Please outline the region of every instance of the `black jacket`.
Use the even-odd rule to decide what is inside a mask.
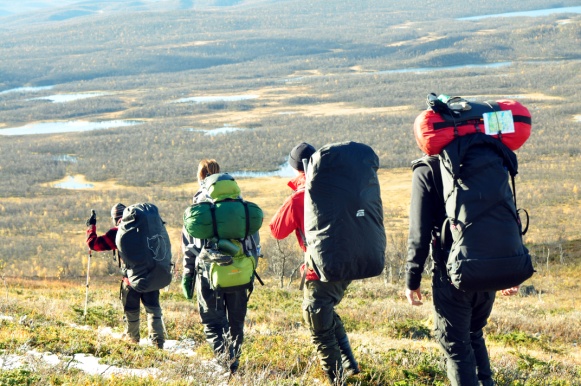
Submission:
[[[413,170],[411,200],[409,218],[408,254],[406,264],[406,285],[409,290],[417,290],[420,286],[421,276],[427,259],[430,254],[432,242],[439,241],[440,229],[446,217],[440,171],[440,165],[438,156],[426,156],[413,162]]]

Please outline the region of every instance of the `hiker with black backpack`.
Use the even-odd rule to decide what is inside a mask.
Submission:
[[[441,178],[437,174],[439,170],[439,158],[428,155],[421,163],[417,163],[413,171],[408,248],[408,255],[406,267],[406,296],[410,304],[416,306],[423,305],[420,285],[421,277],[427,259],[431,252],[434,263],[432,285],[436,337],[447,358],[448,377],[454,386],[489,386],[494,385],[488,354],[482,330],[487,323],[495,298],[495,291],[471,292],[463,292],[452,286],[446,273],[445,262],[447,257],[442,251],[439,244],[439,237],[446,214],[443,203]],[[423,164],[427,162],[431,167]]]
[[[503,142],[500,133],[494,132],[495,137],[486,134],[483,114],[495,114],[493,103],[479,104],[456,99],[436,99],[432,93],[428,98],[429,111],[422,113],[415,123],[417,143],[427,155],[411,163],[413,168],[406,275],[406,297],[412,306],[422,306],[421,279],[428,256],[432,258],[432,293],[434,308],[435,336],[446,358],[447,374],[452,386],[490,386],[494,385],[488,352],[483,333],[494,304],[496,291],[504,295],[515,295],[521,283],[533,274],[530,257],[522,241],[523,232],[516,204],[515,194],[509,184],[509,175],[514,177],[517,167],[516,156]],[[429,125],[419,128],[418,122],[426,115],[435,116],[440,127],[431,135],[418,138]],[[436,154],[430,154],[429,148],[437,141],[441,141]],[[458,134],[460,126],[466,133]],[[449,127],[450,133],[445,133],[444,127]],[[449,134],[449,139],[437,138]]]
[[[123,276],[120,286],[120,299],[122,303],[124,312],[125,331],[123,337],[128,341],[134,343],[139,343],[140,339],[140,304],[142,303],[146,311],[149,336],[150,342],[158,348],[163,349],[165,338],[165,331],[162,318],[162,310],[159,299],[160,295],[159,289],[146,292],[138,292],[132,285],[128,272],[126,262],[124,262],[122,270]],[[96,229],[97,220],[95,211],[92,211],[91,217],[87,220],[86,225],[88,226],[86,243],[91,250],[96,251],[116,251],[119,249],[116,241],[119,231],[119,227],[126,207],[123,203],[116,203],[111,210],[111,218],[113,222],[113,227],[108,230],[104,235],[97,236]],[[118,256],[120,262],[123,260],[121,256]]]
[[[241,199],[239,189],[233,178],[225,173],[220,173],[219,164],[213,159],[204,159],[198,164],[197,178],[200,186],[193,198],[193,205],[185,210],[182,237],[183,267],[182,287],[185,299],[192,299],[195,291],[201,320],[206,338],[213,350],[219,363],[228,367],[232,374],[238,370],[242,344],[244,339],[244,323],[247,312],[249,296],[252,291],[257,261],[260,251],[258,229],[262,223],[262,211],[255,205]],[[257,214],[244,225],[252,227],[236,235],[237,229],[229,229],[234,233],[223,239],[217,238],[224,228],[233,225],[236,221],[228,220],[216,225],[216,218],[225,213],[229,214],[231,210],[240,210],[238,219],[253,214]],[[198,216],[208,215],[208,221],[198,221]],[[216,194],[221,195],[222,200],[218,199]],[[225,276],[228,281],[221,281]]]
[[[346,377],[360,373],[359,365],[354,355],[342,321],[335,309],[342,299],[352,279],[367,277],[379,274],[383,268],[383,260],[385,243],[379,187],[375,167],[379,163],[371,148],[352,142],[325,146],[317,152],[313,146],[303,142],[294,147],[289,154],[289,163],[298,175],[287,184],[294,191],[284,202],[270,221],[271,234],[277,239],[285,238],[294,232],[301,248],[305,253],[305,263],[301,267],[304,285],[303,300],[303,318],[310,330],[312,341],[315,345],[321,365],[332,385],[344,384]],[[375,272],[360,275],[352,270],[353,266],[349,261],[360,263],[355,247],[364,252],[366,264],[360,264],[358,269],[365,265]],[[358,247],[359,230],[366,234],[367,243],[381,261],[377,267],[369,258],[366,246]],[[351,248],[342,246],[345,236],[341,231],[349,232],[349,242],[353,241]],[[359,176],[365,181],[366,188],[361,188]],[[362,204],[360,197],[370,198]],[[315,165],[311,166],[312,158],[315,154]],[[318,250],[316,245],[323,247],[324,251]],[[364,189],[368,194],[360,194]],[[360,226],[364,223],[372,227]]]

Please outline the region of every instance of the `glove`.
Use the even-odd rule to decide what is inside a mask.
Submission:
[[[185,298],[189,300],[193,298],[193,292],[194,288],[195,280],[193,276],[188,276],[184,275],[182,278],[182,288]]]
[[[95,210],[91,210],[91,216],[86,222],[86,224],[87,226],[96,225],[96,214]]]

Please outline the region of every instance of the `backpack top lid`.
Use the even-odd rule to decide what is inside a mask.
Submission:
[[[232,176],[227,173],[217,173],[209,176],[204,179],[204,185],[208,191],[209,195],[215,200],[234,199],[239,198],[241,192],[239,187],[235,180]]]
[[[451,174],[452,178],[458,178],[461,173],[461,169],[465,159],[473,148],[479,146],[486,146],[492,149],[503,161],[503,165],[507,172],[513,177],[518,174],[518,161],[515,153],[500,141],[490,136],[480,133],[470,135],[456,138],[445,147],[440,154],[440,158]]]

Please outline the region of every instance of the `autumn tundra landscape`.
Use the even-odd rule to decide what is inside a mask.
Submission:
[[[291,147],[304,140],[316,146],[345,141],[365,142],[377,152],[387,241],[385,270],[379,277],[354,282],[338,308],[363,372],[347,380],[352,385],[447,385],[445,364],[433,337],[429,271],[424,274],[424,306],[410,307],[403,293],[411,178],[410,162],[422,155],[411,132],[414,119],[426,106],[427,93],[445,94],[480,100],[518,99],[532,114],[531,138],[517,151],[519,170],[516,180],[517,204],[530,214],[530,227],[524,238],[538,272],[523,284],[518,296],[498,298],[485,333],[498,386],[581,385],[581,214],[580,208],[581,168],[581,93],[581,10],[576,1],[478,2],[470,0],[433,1],[301,0],[60,1],[0,3],[0,279],[0,385],[312,385],[326,381],[301,315],[301,294],[297,269],[303,258],[293,238],[276,242],[269,234],[267,223],[290,191],[285,182],[293,175],[286,162]],[[244,198],[261,206],[266,218],[260,233],[263,254],[257,271],[264,281],[251,295],[240,371],[230,379],[213,365],[195,303],[182,297],[180,233],[183,213],[197,187],[196,166],[201,158],[214,158],[239,181]],[[99,232],[108,230],[110,207],[115,203],[153,202],[157,205],[170,233],[175,270],[172,284],[160,292],[168,343],[162,352],[145,343],[136,347],[121,340],[123,314],[119,300],[119,269],[110,252],[89,252],[85,243],[85,222],[94,208]]]

